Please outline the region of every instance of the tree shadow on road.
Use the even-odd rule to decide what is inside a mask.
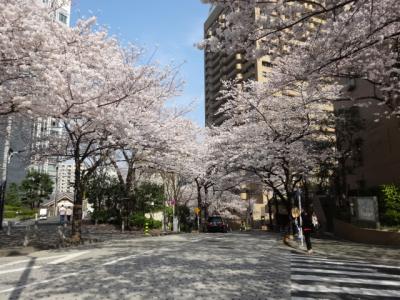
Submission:
[[[23,290],[23,286],[27,284],[29,280],[29,276],[33,267],[34,267],[36,259],[35,257],[32,257],[25,268],[25,269],[21,275],[16,285],[17,289],[16,287],[11,293],[8,299],[11,300],[15,300],[19,299]]]
[[[289,260],[284,256],[289,253],[275,247],[275,241],[269,241],[274,245],[263,244],[260,237],[233,235],[218,242],[213,236],[208,240],[187,243],[183,240],[175,243],[163,243],[163,247],[158,249],[157,239],[151,239],[146,243],[147,249],[154,249],[142,255],[137,249],[132,249],[129,243],[122,243],[113,245],[113,258],[106,254],[60,266],[58,269],[49,268],[47,277],[51,279],[69,272],[80,272],[75,276],[65,277],[29,290],[29,299],[166,299],[269,299],[273,298],[286,299],[290,298],[289,283]],[[132,257],[109,265],[102,265],[111,260],[128,256]]]

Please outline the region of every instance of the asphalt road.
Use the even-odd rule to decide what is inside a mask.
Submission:
[[[294,253],[284,246],[279,236],[275,235],[229,233],[227,234],[209,234],[175,235],[114,241],[74,249],[36,252],[26,257],[0,257],[0,299],[249,299],[329,299],[400,299],[400,267],[381,264],[373,264],[369,262],[319,256],[310,256]]]

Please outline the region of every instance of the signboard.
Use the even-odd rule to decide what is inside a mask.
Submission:
[[[294,207],[293,209],[292,207],[291,214],[293,218],[298,218],[301,214],[300,209],[296,207]]]
[[[197,207],[195,209],[194,207],[194,212],[197,216],[199,214],[201,210],[199,210],[201,209]]]
[[[356,213],[357,217],[359,220],[375,222],[378,221],[378,206],[376,197],[358,197],[354,198],[356,206]]]

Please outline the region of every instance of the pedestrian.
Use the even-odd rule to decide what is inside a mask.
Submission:
[[[66,207],[65,209],[64,205],[61,205],[60,209],[59,207],[60,222],[63,226],[65,219],[66,211]]]
[[[301,213],[302,221],[302,229],[306,244],[307,248],[307,252],[311,255],[313,251],[312,249],[311,238],[311,234],[313,230],[313,222],[312,218],[313,214],[312,210],[309,207],[307,210],[303,210],[302,215]]]
[[[73,211],[71,207],[69,205],[66,210],[67,222],[70,223],[71,221],[71,219]]]

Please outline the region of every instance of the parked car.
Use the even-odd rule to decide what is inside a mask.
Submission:
[[[39,213],[39,219],[41,220],[45,220],[47,219],[48,209],[46,208],[40,208]]]
[[[207,232],[222,232],[226,233],[228,230],[228,226],[223,220],[221,216],[212,216],[207,219],[206,228],[207,228]]]

